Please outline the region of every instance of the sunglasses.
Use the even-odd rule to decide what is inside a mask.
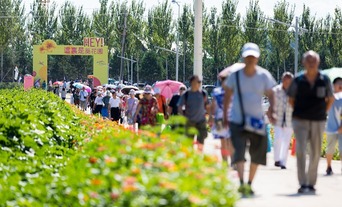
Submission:
[[[184,88],[179,89],[182,91],[183,91],[186,89]]]

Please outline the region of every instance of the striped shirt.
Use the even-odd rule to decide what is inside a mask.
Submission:
[[[282,84],[275,86],[273,89],[275,96],[275,107],[277,116],[277,120],[275,126],[284,127],[292,127],[292,115],[293,109],[289,103],[288,100],[289,99],[287,95],[285,90],[283,89],[283,85]]]

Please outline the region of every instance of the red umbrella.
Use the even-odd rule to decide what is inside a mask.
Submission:
[[[167,99],[172,98],[173,95],[179,91],[180,86],[184,85],[183,83],[176,81],[168,80],[164,80],[166,81],[162,81],[156,82],[155,86],[154,84],[154,89],[157,88],[160,90],[160,94],[167,98]]]
[[[221,78],[225,78],[232,74],[233,73],[245,67],[245,64],[243,63],[236,63],[226,68],[219,73],[218,77]]]
[[[63,85],[63,82],[59,81],[57,81],[52,84],[54,85]]]

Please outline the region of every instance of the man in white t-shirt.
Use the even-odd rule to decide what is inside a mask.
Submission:
[[[117,95],[115,91],[112,91],[112,96],[109,101],[108,110],[110,112],[110,116],[108,117],[114,121],[118,122],[120,120],[121,116],[121,111],[122,105],[121,100]]]
[[[85,87],[83,87],[79,94],[80,100],[81,109],[84,111],[86,111],[87,107],[87,103],[88,93],[85,89]]]
[[[242,49],[242,56],[244,60],[245,66],[232,74],[227,80],[225,86],[224,111],[223,116],[224,126],[228,127],[228,123],[231,133],[231,139],[235,150],[233,158],[233,163],[236,164],[241,186],[240,185],[239,192],[247,196],[254,193],[251,187],[258,165],[266,165],[267,143],[267,137],[256,132],[255,130],[266,132],[264,118],[264,111],[262,105],[263,94],[269,97],[270,107],[269,111],[270,117],[270,121],[274,124],[274,94],[272,89],[276,83],[269,71],[257,65],[260,57],[260,50],[257,44],[251,43],[246,43]],[[250,143],[249,150],[251,157],[248,185],[245,185],[244,180],[244,175],[245,153],[248,141]],[[227,111],[231,103],[231,112],[229,118],[227,115]],[[254,131],[248,130],[248,127],[253,127]]]

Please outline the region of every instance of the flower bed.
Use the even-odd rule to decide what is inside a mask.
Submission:
[[[173,134],[163,134],[159,136],[151,132],[143,131],[136,133],[126,130],[111,122],[102,120],[93,116],[86,116],[81,112],[65,103],[52,94],[37,90],[26,92],[19,90],[0,90],[0,107],[5,110],[0,110],[0,142],[2,146],[0,153],[0,178],[0,206],[111,206],[172,206],[176,207],[193,206],[234,206],[236,199],[235,189],[227,177],[227,169],[216,162],[214,158],[197,154],[193,151],[191,141],[181,136]]]

